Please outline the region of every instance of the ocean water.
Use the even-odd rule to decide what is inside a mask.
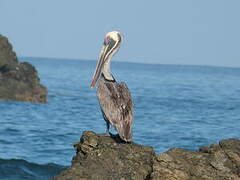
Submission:
[[[161,65],[140,64],[123,62],[116,62],[112,62],[112,71],[117,81],[123,81],[127,83],[133,97],[135,110],[135,117],[133,130],[134,142],[151,146],[159,153],[174,147],[196,150],[201,146],[216,143],[223,138],[240,138],[240,68],[211,67],[207,66]],[[48,179],[70,164],[74,153],[73,144],[78,141],[83,131],[90,130],[99,133],[105,132],[105,124],[100,111],[96,96],[96,90],[89,87],[96,63],[95,61],[89,61],[37,58],[20,58],[21,60],[30,62],[37,68],[41,81],[49,90],[48,104],[35,104],[16,102],[0,102],[0,179],[12,180],[31,179]]]

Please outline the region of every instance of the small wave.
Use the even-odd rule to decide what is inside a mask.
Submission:
[[[39,164],[33,163],[20,159],[0,159],[0,179],[3,180],[45,180],[51,178],[67,167],[51,163],[47,164]]]

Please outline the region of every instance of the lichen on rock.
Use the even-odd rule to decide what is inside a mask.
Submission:
[[[17,58],[16,53],[12,50],[12,46],[9,42],[7,38],[1,35],[0,36],[0,100],[15,101],[35,102],[38,103],[47,103],[47,90],[44,86],[40,84],[40,80],[38,76],[37,70],[30,64],[26,62],[19,62]]]

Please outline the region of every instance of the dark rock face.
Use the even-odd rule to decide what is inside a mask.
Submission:
[[[181,149],[171,149],[166,152],[156,156],[152,148],[132,143],[123,143],[116,137],[107,137],[87,131],[88,132],[84,132],[79,143],[75,144],[75,148],[77,152],[72,162],[72,166],[58,175],[53,180],[124,180],[240,180],[240,140],[236,139],[230,139],[221,141],[219,144],[206,147],[201,147],[198,152]]]
[[[0,35],[0,100],[24,101],[29,102],[46,103],[47,99],[47,89],[41,85],[36,69],[30,64],[26,62],[18,62],[15,52],[13,52],[11,45],[6,37]]]
[[[114,138],[98,135],[93,132],[84,132],[79,143],[75,145],[77,152],[76,156],[73,159],[71,168],[64,171],[58,176],[54,178],[54,180],[73,179],[71,180],[85,179],[114,180],[122,180],[133,179],[135,180],[148,179],[152,171],[154,152],[151,147],[143,146],[132,143],[121,143],[118,138]]]

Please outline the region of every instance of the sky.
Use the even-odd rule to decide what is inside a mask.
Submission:
[[[0,0],[0,34],[7,36],[12,44],[18,56],[25,57],[46,57],[76,59],[95,60],[98,58],[105,34],[110,31],[118,30],[125,36],[118,54],[114,56],[114,61],[124,61],[144,63],[171,64],[183,64],[225,66],[240,67],[240,0],[234,0],[137,0],[123,0],[119,1],[111,0],[43,0],[39,1],[33,0]]]

